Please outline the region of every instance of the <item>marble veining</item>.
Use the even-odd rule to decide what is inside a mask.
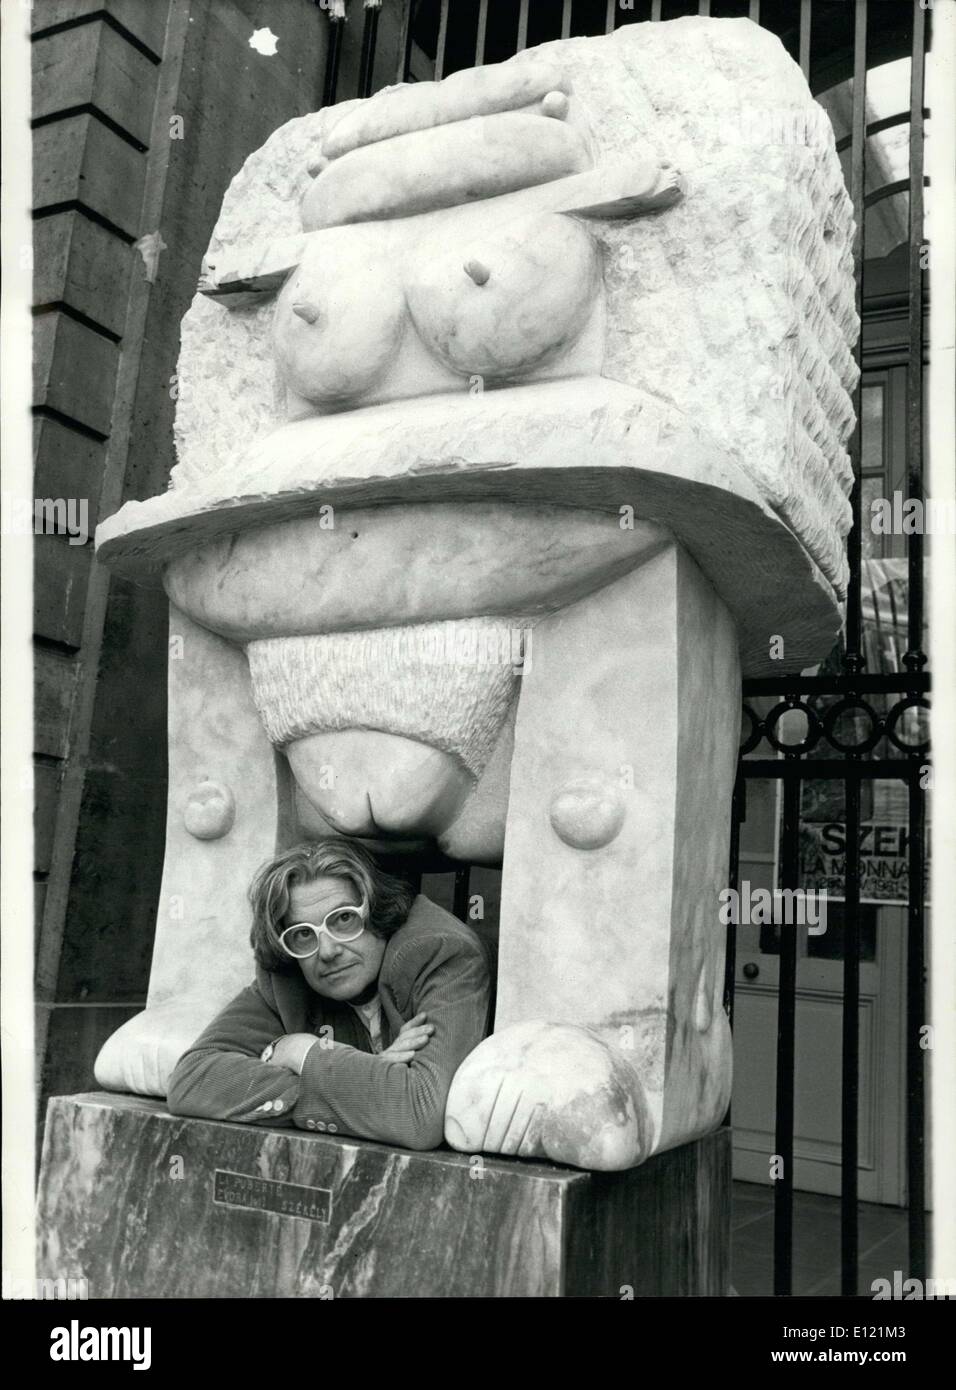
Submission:
[[[728,1207],[718,1200],[729,1180],[729,1135],[723,1132],[633,1172],[598,1176],[548,1164],[450,1152],[408,1153],[366,1141],[172,1118],[160,1103],[139,1098],[95,1094],[51,1100],[43,1155],[38,1216],[38,1275],[86,1277],[91,1298],[160,1297],[553,1297],[576,1292],[616,1298],[625,1284],[639,1292],[725,1293]],[[217,1168],[331,1192],[329,1222],[214,1203],[212,1186]],[[689,1238],[708,1257],[699,1267],[686,1258]]]

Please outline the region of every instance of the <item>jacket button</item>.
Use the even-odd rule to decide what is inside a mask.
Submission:
[[[284,1108],[284,1103],[281,1099],[277,1099],[274,1103],[273,1108],[276,1113],[281,1112]]]
[[[317,1121],[316,1124],[316,1128],[318,1131],[325,1132],[326,1128],[325,1122]]]
[[[273,1111],[273,1101],[268,1101],[263,1104],[262,1109],[267,1112]]]
[[[306,1121],[306,1127],[311,1130],[315,1130],[315,1121],[310,1119]]]
[[[336,1133],[338,1129],[336,1124],[330,1122],[327,1127],[329,1133]]]

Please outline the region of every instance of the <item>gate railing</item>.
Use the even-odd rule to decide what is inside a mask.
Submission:
[[[733,805],[729,884],[738,888],[740,823],[745,814],[747,782],[758,777],[782,781],[781,883],[783,890],[800,887],[800,789],[812,779],[838,779],[844,787],[846,853],[844,895],[841,1092],[841,1256],[843,1293],[858,1292],[858,1126],[860,985],[861,791],[867,780],[896,778],[907,787],[909,812],[906,977],[906,1161],[909,1220],[909,1275],[924,1280],[927,1272],[924,1141],[924,886],[926,855],[925,794],[928,743],[918,728],[915,737],[905,736],[925,715],[930,684],[923,647],[924,582],[922,533],[907,534],[907,641],[897,673],[866,670],[862,596],[863,573],[861,377],[853,398],[857,422],[849,445],[855,480],[851,496],[853,523],[848,541],[849,581],[842,652],[827,673],[744,681],[744,735]],[[400,15],[394,81],[413,80],[413,51],[418,50],[436,79],[458,68],[506,58],[530,44],[582,33],[610,32],[625,23],[666,20],[684,14],[746,16],[777,33],[817,93],[851,78],[852,128],[837,148],[849,150],[848,184],[857,220],[853,251],[857,311],[863,319],[867,207],[904,190],[908,195],[907,303],[909,348],[906,366],[905,429],[907,499],[923,500],[924,242],[923,238],[924,60],[930,14],[918,0],[889,5],[850,0],[839,6],[806,0],[633,0],[520,0],[492,7],[488,0],[393,0]],[[774,1189],[774,1292],[792,1292],[795,1054],[797,1009],[797,935],[781,933],[777,1028],[775,1154],[784,1161]],[[391,0],[321,0],[331,25],[324,84],[324,103],[373,93],[380,14]],[[909,124],[909,178],[866,192],[867,138],[905,122]],[[911,58],[909,109],[876,121],[867,121],[867,73],[878,65],[898,57]],[[345,23],[357,24],[362,22],[357,91],[338,92]],[[806,719],[806,736],[796,745],[777,736],[780,716],[797,711]],[[727,945],[726,1008],[733,1018],[736,929],[730,926]],[[454,908],[464,918],[469,898],[469,868],[455,871]],[[867,730],[852,744],[836,732],[850,714]],[[762,716],[751,702],[775,696],[775,707]],[[749,757],[765,739],[779,757]],[[863,366],[862,334],[855,351],[858,368]],[[870,756],[881,742],[889,756]],[[837,700],[821,713],[821,700]],[[809,756],[822,746],[827,756]]]

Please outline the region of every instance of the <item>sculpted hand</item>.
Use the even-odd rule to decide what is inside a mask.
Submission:
[[[425,1046],[434,1032],[434,1025],[427,1022],[427,1014],[420,1013],[403,1024],[397,1036],[390,1046],[378,1055],[384,1060],[402,1062],[406,1064],[412,1061],[419,1050]]]
[[[261,1060],[273,1065],[285,1067],[300,1076],[307,1056],[311,1049],[319,1040],[316,1035],[307,1033],[296,1033],[285,1035],[267,1046],[261,1055]]]

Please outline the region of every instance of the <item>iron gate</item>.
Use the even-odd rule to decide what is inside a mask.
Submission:
[[[924,1144],[924,887],[927,847],[924,792],[928,783],[927,695],[930,687],[923,644],[924,617],[923,536],[917,529],[906,535],[906,640],[898,670],[868,670],[863,612],[862,433],[863,335],[854,350],[861,377],[854,396],[856,424],[849,446],[854,475],[845,630],[840,648],[817,674],[745,680],[741,753],[733,804],[729,886],[738,888],[740,824],[746,813],[746,787],[752,779],[774,779],[782,783],[781,889],[800,888],[801,793],[814,780],[835,779],[843,785],[845,828],[842,1019],[841,1230],[842,1292],[858,1292],[858,1130],[861,909],[861,799],[867,784],[885,778],[904,785],[908,801],[906,980],[906,1151],[910,1276],[925,1280],[927,1270]],[[848,151],[848,184],[855,211],[854,261],[857,311],[863,320],[867,209],[902,193],[908,204],[906,299],[908,331],[905,404],[906,497],[923,501],[924,240],[923,232],[924,56],[929,37],[930,7],[913,0],[868,5],[868,0],[573,0],[445,0],[393,0],[402,13],[397,68],[385,81],[411,81],[413,47],[425,55],[436,79],[467,66],[504,60],[527,46],[574,35],[607,33],[624,24],[696,14],[723,17],[747,16],[777,34],[818,94],[850,79],[851,129],[837,147]],[[774,1293],[792,1292],[794,1101],[797,992],[797,935],[781,933],[777,1023],[775,1152],[784,1162],[774,1189]],[[357,92],[338,92],[347,11],[345,0],[322,0],[331,27],[324,83],[324,104],[376,90],[376,48],[382,0],[349,0],[348,18],[363,14]],[[908,176],[867,191],[867,141],[881,132],[906,124],[909,129]],[[884,117],[867,120],[867,74],[881,64],[910,57],[909,103]],[[733,1022],[737,928],[728,927],[725,1004]],[[455,870],[454,911],[464,919],[469,899],[469,868]],[[803,720],[802,738],[787,740],[781,720]]]

